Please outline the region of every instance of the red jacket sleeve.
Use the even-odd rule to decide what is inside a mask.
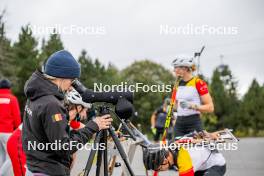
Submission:
[[[208,87],[205,81],[201,80],[202,79],[197,79],[196,84],[196,88],[200,96],[202,96],[208,93],[209,91],[208,92]]]
[[[16,97],[12,97],[11,102],[11,110],[12,116],[14,119],[14,125],[15,129],[18,128],[19,124],[20,126],[21,121],[20,110],[18,101]]]

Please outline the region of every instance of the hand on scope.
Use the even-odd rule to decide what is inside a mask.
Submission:
[[[83,108],[81,112],[79,112],[80,120],[84,120],[87,119],[87,113],[88,109],[87,108]]]
[[[106,115],[105,115],[98,117],[95,118],[94,121],[98,126],[99,128],[99,130],[108,129],[110,127],[111,123],[113,120],[109,114],[108,114]]]

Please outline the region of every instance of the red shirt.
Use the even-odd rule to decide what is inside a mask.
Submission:
[[[21,122],[20,111],[18,101],[16,97],[11,93],[10,89],[0,89],[0,133],[11,133],[19,126]]]
[[[22,141],[21,137],[22,137],[21,131],[18,127],[13,133],[8,140],[7,145],[7,150],[9,155],[12,162],[13,169],[14,173],[15,176],[25,176],[26,167],[26,156],[22,148]]]

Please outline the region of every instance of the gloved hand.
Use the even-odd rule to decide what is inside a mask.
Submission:
[[[186,109],[190,109],[197,110],[198,109],[198,105],[194,104],[191,103],[185,100],[181,100],[180,103],[181,108]]]
[[[155,127],[151,127],[151,130],[154,135],[156,135],[157,129]]]
[[[181,100],[180,103],[180,107],[184,109],[191,109],[192,104],[185,100]]]

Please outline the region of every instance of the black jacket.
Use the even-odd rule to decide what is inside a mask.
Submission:
[[[68,119],[68,114],[63,105],[64,95],[58,90],[57,86],[45,78],[41,72],[35,71],[27,82],[24,89],[27,99],[24,116],[22,133],[23,143],[23,148],[26,154],[27,166],[30,171],[34,173],[43,173],[49,175],[70,175],[71,155],[78,150],[74,145],[72,148],[66,149],[58,145],[65,146],[71,143],[71,141],[78,141],[73,144],[81,143],[83,144],[87,143],[94,133],[98,131],[98,127],[96,123],[90,120],[84,128],[77,131],[73,130],[69,132]],[[55,144],[51,145],[51,143],[57,143],[57,149],[55,148]]]

